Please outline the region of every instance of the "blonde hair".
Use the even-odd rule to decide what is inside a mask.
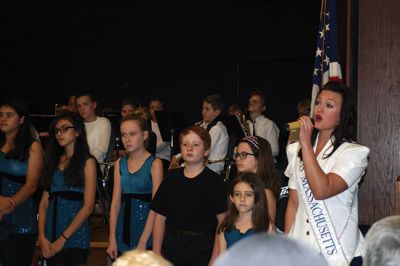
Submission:
[[[172,266],[172,264],[168,261],[164,259],[164,258],[149,250],[144,250],[136,249],[134,250],[125,252],[119,257],[117,259],[112,265],[113,266]]]

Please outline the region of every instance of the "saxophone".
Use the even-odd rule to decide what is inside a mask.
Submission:
[[[251,133],[249,125],[247,122],[247,120],[245,114],[237,114],[236,116],[240,125],[241,125],[242,130],[245,136],[245,137],[250,136],[251,136]]]

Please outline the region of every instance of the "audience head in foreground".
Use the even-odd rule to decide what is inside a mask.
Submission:
[[[365,241],[363,261],[363,265],[368,266],[373,266],[377,265],[382,266],[392,266],[399,265],[400,261],[400,215],[395,216],[390,216],[382,219],[373,224],[367,233]]]
[[[112,266],[172,266],[172,264],[168,261],[164,259],[164,258],[149,250],[144,250],[136,249],[134,250],[125,252],[122,256],[118,257],[114,263],[113,262]]]
[[[301,266],[326,266],[328,265],[324,259],[320,254],[302,243],[284,236],[267,234],[268,233],[259,233],[242,240],[234,245],[219,257],[217,259],[214,266],[240,266],[244,265],[248,266],[259,265],[271,265],[288,266],[292,265]]]

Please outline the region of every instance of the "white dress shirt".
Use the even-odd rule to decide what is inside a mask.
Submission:
[[[87,139],[91,154],[96,158],[98,162],[103,162],[109,147],[111,132],[111,123],[107,118],[103,117],[97,117],[94,122],[86,123],[85,124]]]
[[[263,115],[261,115],[256,118],[254,124],[252,121],[248,120],[247,122],[249,126],[251,135],[254,136],[254,127],[256,132],[256,134],[255,135],[263,138],[267,140],[270,144],[273,156],[276,157],[279,153],[279,129],[273,121],[267,118]]]

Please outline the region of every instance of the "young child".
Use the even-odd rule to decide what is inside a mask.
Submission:
[[[179,136],[181,152],[186,163],[184,168],[172,169],[161,185],[151,205],[151,209],[156,212],[153,237],[153,251],[164,256],[176,266],[183,265],[209,265],[218,254],[218,244],[216,240],[216,229],[225,217],[226,205],[226,186],[221,177],[203,164],[210,151],[211,141],[209,133],[201,127],[195,126],[183,129]]]
[[[65,111],[57,117],[50,127],[50,136],[45,158],[45,172],[43,180],[44,190],[39,207],[39,243],[43,255],[47,260],[47,265],[85,265],[90,248],[88,216],[93,212],[96,190],[96,159],[90,154],[85,132],[84,121],[75,112]]]
[[[270,222],[268,216],[267,202],[264,190],[264,185],[260,177],[254,173],[248,172],[244,172],[235,177],[230,186],[227,216],[218,228],[219,255],[238,241],[254,233],[267,231],[270,226]]]
[[[154,217],[154,212],[149,210],[149,205],[163,178],[163,169],[161,161],[153,156],[146,150],[145,145],[149,135],[149,125],[147,121],[139,115],[129,115],[122,118],[120,126],[122,141],[129,155],[121,157],[116,161],[114,171],[114,183],[112,200],[110,214],[109,237],[109,245],[107,249],[107,253],[113,260],[120,254],[128,250],[135,248],[145,249],[151,247],[151,238],[152,228]]]
[[[257,174],[264,181],[266,197],[268,206],[269,216],[271,224],[274,224],[275,220],[276,206],[276,200],[279,196],[280,190],[277,179],[274,165],[274,161],[270,145],[269,145],[268,141],[263,138],[256,136],[250,136],[242,139],[239,143],[235,156],[238,172],[252,172]],[[270,227],[271,231],[274,228]]]

